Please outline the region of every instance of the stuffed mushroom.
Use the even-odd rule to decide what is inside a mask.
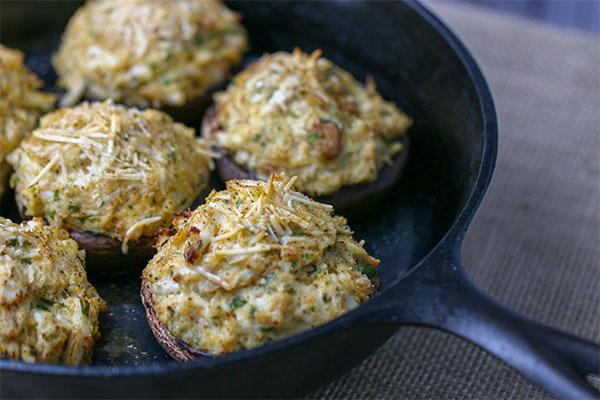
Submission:
[[[227,189],[219,192],[213,191],[199,208],[176,218],[173,229],[163,231],[156,241],[157,253],[143,271],[142,296],[150,325],[158,341],[171,356],[179,360],[187,361],[202,355],[213,356],[256,347],[316,327],[353,309],[377,293],[379,282],[376,267],[379,261],[366,253],[362,242],[356,242],[344,218],[332,215],[332,206],[315,201],[294,190],[295,179],[273,174],[267,182],[250,180],[234,180],[227,182]]]
[[[8,154],[14,149],[29,130],[35,128],[39,117],[53,108],[56,98],[53,94],[41,92],[42,83],[36,75],[30,72],[23,62],[24,56],[22,52],[0,45],[0,196],[7,188],[6,182],[11,170],[5,159]]]
[[[64,230],[44,225],[42,220],[38,218],[18,225],[0,216],[0,357],[24,360],[28,362],[46,362],[72,364],[90,363],[95,340],[99,338],[98,321],[99,312],[107,311],[106,303],[87,280],[84,262],[85,254]]]
[[[282,52],[264,56],[235,77],[226,90],[215,94],[215,105],[205,116],[201,133],[213,142],[225,155],[216,165],[221,179],[244,178],[266,179],[272,173],[281,172],[298,177],[296,184],[299,190],[335,206],[337,211],[344,214],[381,194],[396,182],[406,159],[408,143],[407,130],[413,121],[392,103],[384,100],[376,90],[372,78],[365,86],[356,81],[351,75],[321,56],[320,50],[309,55],[297,49],[292,53]]]
[[[210,88],[223,82],[232,67],[239,63],[247,46],[247,34],[239,22],[239,15],[230,10],[217,0],[106,0],[102,1],[89,1],[78,10],[71,19],[64,34],[62,43],[52,62],[59,76],[59,84],[68,90],[62,104],[73,104],[81,97],[100,100],[110,98],[125,104],[146,107],[180,107],[202,97]]]
[[[90,265],[108,267],[112,261],[134,261],[138,258],[147,259],[153,254],[153,234],[161,227],[170,226],[174,213],[185,210],[204,198],[210,189],[210,175],[213,164],[209,147],[203,139],[195,137],[194,130],[174,121],[165,113],[153,109],[140,110],[106,102],[82,103],[75,107],[62,108],[43,117],[38,128],[33,131],[7,159],[15,171],[11,180],[15,187],[16,200],[23,217],[43,217],[48,223],[68,230],[81,247],[87,251]]]

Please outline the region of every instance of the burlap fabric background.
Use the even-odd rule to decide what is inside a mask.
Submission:
[[[492,184],[468,232],[463,250],[464,261],[471,277],[479,286],[508,306],[541,322],[561,328],[595,341],[600,341],[600,212],[600,119],[600,43],[598,38],[539,25],[534,22],[449,3],[437,2],[427,4],[461,38],[477,60],[491,88],[499,118],[499,156]],[[548,398],[543,391],[493,357],[478,348],[448,334],[422,328],[403,328],[373,356],[347,375],[310,396],[316,398]]]

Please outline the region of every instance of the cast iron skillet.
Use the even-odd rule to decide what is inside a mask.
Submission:
[[[337,2],[260,3],[244,2],[229,4],[243,13],[253,47],[251,57],[266,51],[289,50],[298,45],[308,52],[321,47],[324,55],[361,78],[371,72],[384,96],[397,101],[416,121],[410,132],[412,146],[405,175],[381,205],[359,220],[350,221],[357,237],[366,239],[374,255],[381,259],[380,270],[384,289],[380,295],[348,314],[312,331],[256,349],[185,364],[169,360],[154,340],[147,325],[138,296],[140,279],[119,279],[118,283],[90,278],[112,309],[101,321],[104,337],[97,345],[94,365],[77,368],[57,365],[30,364],[9,360],[1,360],[1,388],[3,397],[297,397],[314,390],[351,369],[382,345],[402,324],[418,324],[446,330],[481,346],[557,397],[577,398],[598,396],[583,376],[600,371],[597,345],[537,323],[507,309],[474,287],[466,276],[460,260],[460,248],[465,231],[491,179],[497,148],[497,126],[491,94],[476,64],[454,35],[419,4],[394,2]],[[71,2],[36,3],[34,8],[2,1],[2,42],[28,51],[28,64],[52,85],[53,73],[48,66],[49,53],[55,48],[66,17],[55,10],[75,7]],[[13,36],[4,21],[20,13],[18,25],[40,30],[28,37],[22,32]],[[3,215],[14,212],[6,197],[2,201]],[[43,18],[54,13],[54,19]]]

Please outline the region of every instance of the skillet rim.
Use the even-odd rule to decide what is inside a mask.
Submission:
[[[472,83],[479,102],[482,117],[483,149],[474,185],[465,204],[446,233],[432,249],[414,266],[383,289],[382,294],[392,289],[421,266],[442,247],[450,245],[459,250],[467,227],[481,202],[491,180],[496,160],[498,141],[496,112],[489,87],[475,59],[454,33],[428,9],[416,0],[411,0],[403,2],[407,6],[433,28],[450,47],[463,66]],[[28,363],[18,360],[0,359],[0,371],[22,372],[38,375],[91,378],[121,378],[166,375],[203,369],[208,370],[216,367],[225,366],[248,359],[277,352],[286,347],[302,346],[306,342],[312,340],[333,330],[350,327],[361,315],[360,309],[381,296],[378,295],[361,306],[340,317],[313,329],[260,347],[213,358],[201,358],[185,363],[169,360],[159,364],[113,366],[105,365],[94,365],[74,366],[58,364]]]

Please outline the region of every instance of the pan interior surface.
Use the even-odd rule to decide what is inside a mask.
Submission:
[[[307,52],[320,48],[325,57],[352,73],[360,82],[371,74],[384,98],[394,101],[415,120],[410,132],[411,145],[407,167],[401,180],[379,205],[361,218],[349,221],[357,240],[365,239],[370,253],[381,260],[379,269],[384,288],[425,257],[448,231],[470,196],[478,174],[484,146],[482,111],[476,88],[462,61],[444,39],[408,5],[394,2],[365,3],[361,2],[240,2],[227,3],[242,14],[242,21],[249,33],[251,48],[246,60],[256,59],[266,52],[290,51],[296,46]],[[102,338],[96,345],[94,364],[111,366],[161,364],[174,363],[158,345],[147,325],[143,308],[139,298],[139,273],[144,266],[138,265],[131,277],[113,281],[106,277],[90,276],[90,280],[110,305],[111,311],[101,317]],[[50,63],[51,54],[57,49],[65,21],[58,18],[54,24],[43,16],[45,5],[21,6],[28,9],[20,18],[23,23],[38,18],[44,21],[45,30],[38,30],[28,36],[4,23],[18,5],[12,2],[2,2],[2,36],[4,45],[18,48],[27,53],[27,65],[44,79],[47,88],[53,89],[56,77]],[[18,221],[13,199],[14,193],[10,192],[1,198],[1,215]],[[54,9],[64,7],[67,13],[73,9],[72,2],[51,3]],[[199,131],[199,117],[195,128]]]

